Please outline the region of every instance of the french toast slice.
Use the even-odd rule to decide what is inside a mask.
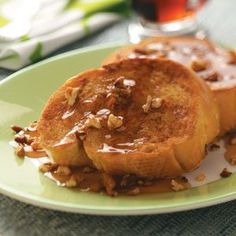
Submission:
[[[219,107],[220,115],[220,135],[222,135],[231,129],[236,127],[236,53],[232,50],[225,49],[215,45],[211,42],[207,40],[202,40],[192,37],[160,37],[156,38],[152,38],[144,40],[136,45],[130,45],[126,47],[118,49],[104,60],[103,64],[107,64],[127,58],[167,58],[181,63],[187,66],[196,72],[208,85],[213,92],[214,96]]]
[[[168,177],[180,175],[184,172],[190,171],[198,167],[205,154],[205,145],[211,142],[217,135],[219,130],[218,111],[210,90],[196,75],[180,64],[168,60],[154,59],[128,59],[120,62],[111,64],[99,69],[89,70],[69,80],[60,88],[50,98],[39,120],[38,129],[43,147],[51,153],[52,159],[59,164],[78,165],[93,165],[100,170],[113,175],[134,174],[139,176]]]

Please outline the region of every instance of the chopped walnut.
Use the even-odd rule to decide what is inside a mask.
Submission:
[[[199,182],[201,182],[205,180],[206,179],[206,175],[204,173],[200,173],[199,175],[195,177],[195,180]]]
[[[66,176],[71,174],[71,171],[69,167],[67,166],[58,166],[57,171],[56,169],[56,174]]]
[[[228,171],[227,168],[224,168],[220,174],[220,175],[222,178],[226,178],[232,175],[232,172]]]
[[[15,150],[15,154],[19,157],[23,158],[25,155],[25,151],[23,146],[22,145],[18,145],[20,146],[17,146]]]
[[[12,125],[11,128],[15,133],[19,133],[22,129],[23,131],[23,128],[19,126],[15,125]]]
[[[76,187],[77,186],[77,182],[75,177],[71,176],[65,183],[65,186],[68,187]]]
[[[206,69],[207,67],[207,62],[203,60],[193,60],[191,63],[191,68],[196,72],[202,71]]]
[[[78,95],[79,89],[80,88],[76,88],[68,87],[66,90],[65,95],[65,99],[66,97],[69,106],[73,106],[75,102]]]
[[[56,163],[55,163],[47,162],[49,163],[44,163],[39,166],[39,170],[43,173],[44,173],[56,170],[58,166]]]
[[[104,173],[103,172],[102,177],[103,183],[105,188],[108,195],[112,196],[116,196],[117,194],[116,190],[115,192],[114,189],[116,187],[116,183],[114,179],[111,175]]]
[[[119,116],[116,116],[112,114],[110,114],[108,118],[108,120],[107,124],[109,129],[115,129],[121,127],[123,124],[123,117]]]
[[[185,186],[182,184],[177,182],[176,180],[172,179],[171,182],[171,189],[175,191],[180,191],[185,189]]]
[[[91,114],[90,114],[84,124],[84,128],[88,128],[92,127],[95,128],[100,129],[101,127],[100,119]]]

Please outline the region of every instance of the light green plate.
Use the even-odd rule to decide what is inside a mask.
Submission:
[[[180,192],[159,194],[152,194],[140,196],[125,196],[112,198],[101,194],[84,192],[75,192],[71,190],[57,186],[51,181],[38,172],[35,167],[29,159],[21,160],[13,155],[13,150],[8,143],[14,137],[9,126],[13,124],[18,124],[22,126],[27,126],[30,121],[37,120],[42,109],[50,94],[62,84],[66,79],[75,74],[89,68],[98,66],[104,57],[116,48],[116,45],[102,48],[91,48],[67,53],[50,59],[29,67],[14,74],[0,83],[0,172],[0,192],[11,197],[27,203],[42,207],[64,211],[92,214],[111,215],[127,215],[154,214],[178,211],[203,207],[228,201],[236,198],[236,175],[234,174],[231,178],[225,179],[203,186]]]

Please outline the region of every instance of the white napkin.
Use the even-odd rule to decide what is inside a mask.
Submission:
[[[84,37],[84,36],[111,24],[121,19],[126,10],[126,0],[36,0],[32,1],[26,0],[5,0],[0,6],[0,67],[15,70],[29,64],[34,63],[53,51],[65,45]]]

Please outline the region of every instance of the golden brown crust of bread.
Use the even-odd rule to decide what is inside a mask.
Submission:
[[[228,131],[236,126],[236,113],[235,115],[236,101],[235,97],[236,89],[236,55],[234,51],[217,47],[211,42],[207,40],[202,40],[191,37],[159,37],[157,38],[152,38],[144,40],[136,45],[131,45],[118,49],[104,60],[103,64],[107,64],[112,62],[119,61],[126,58],[144,58],[148,57],[151,58],[162,57],[177,61],[191,68],[192,61],[199,60],[206,62],[207,65],[205,69],[196,71],[201,78],[206,82],[213,92],[220,111],[221,135]]]
[[[128,59],[121,62],[108,65],[101,69],[96,69],[85,72],[69,80],[52,95],[42,113],[38,128],[43,146],[52,153],[52,157],[58,164],[65,163],[71,165],[84,165],[91,164],[90,159],[97,168],[111,174],[135,174],[141,176],[152,176],[159,177],[180,175],[182,173],[196,168],[204,157],[205,145],[213,140],[218,132],[218,124],[217,109],[214,104],[211,93],[205,84],[197,78],[195,74],[179,64],[168,60],[134,59]],[[86,135],[80,140],[74,131],[81,132],[80,128],[85,126],[86,121],[92,117],[99,120],[101,128],[90,127],[85,129]],[[79,88],[79,92],[74,105],[70,107],[64,95],[68,88]],[[147,101],[148,97],[161,99],[162,103],[158,108],[150,107],[146,113],[143,108]],[[108,126],[109,114],[122,118],[123,125],[114,129]],[[86,158],[85,151],[89,158]]]

